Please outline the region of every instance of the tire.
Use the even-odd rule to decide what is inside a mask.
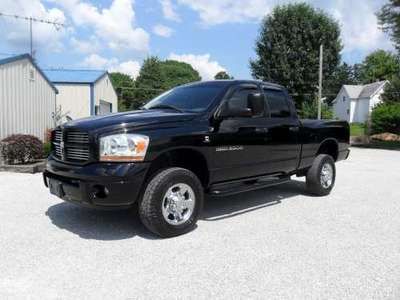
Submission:
[[[168,168],[157,173],[148,183],[146,187],[141,201],[139,204],[139,215],[142,222],[147,229],[159,236],[165,238],[172,237],[184,234],[192,230],[195,226],[203,207],[203,188],[201,183],[195,174],[186,169],[180,168]]]
[[[311,167],[307,172],[306,179],[306,184],[308,192],[314,195],[319,196],[324,196],[329,194],[334,187],[336,174],[335,163],[333,159],[330,155],[320,154],[315,159]],[[328,173],[331,173],[329,181]],[[322,176],[324,172],[325,176]]]

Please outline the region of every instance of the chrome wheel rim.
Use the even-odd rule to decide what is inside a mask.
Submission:
[[[183,183],[179,183],[174,185],[168,189],[163,198],[162,205],[162,213],[164,218],[166,222],[172,225],[180,225],[186,222],[192,215],[194,210],[195,204],[195,195],[193,189],[188,185]]]
[[[330,188],[332,184],[333,180],[333,168],[331,164],[327,163],[325,163],[322,167],[321,171],[320,180],[322,187],[326,189]]]

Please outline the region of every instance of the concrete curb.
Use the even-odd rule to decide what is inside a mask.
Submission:
[[[14,165],[0,164],[0,171],[8,172],[25,173],[35,174],[36,173],[43,172],[45,168],[46,162],[45,160],[41,160],[32,164],[20,165]]]

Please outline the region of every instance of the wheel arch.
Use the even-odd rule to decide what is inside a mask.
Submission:
[[[333,161],[337,161],[339,152],[339,144],[337,140],[333,138],[327,138],[320,143],[316,156],[320,154],[326,154],[332,156],[332,158],[335,160]]]
[[[156,156],[152,159],[149,170],[146,176],[146,180],[150,178],[159,170],[164,169],[170,167],[181,167],[187,169],[191,171],[198,177],[204,188],[206,188],[209,184],[210,177],[209,174],[209,164],[204,153],[193,147],[173,147],[175,148],[170,148],[161,152]]]

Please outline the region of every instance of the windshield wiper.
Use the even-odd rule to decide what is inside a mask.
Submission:
[[[147,109],[171,109],[179,112],[184,113],[184,111],[174,106],[165,104],[159,104],[161,105],[156,105],[149,108]]]

